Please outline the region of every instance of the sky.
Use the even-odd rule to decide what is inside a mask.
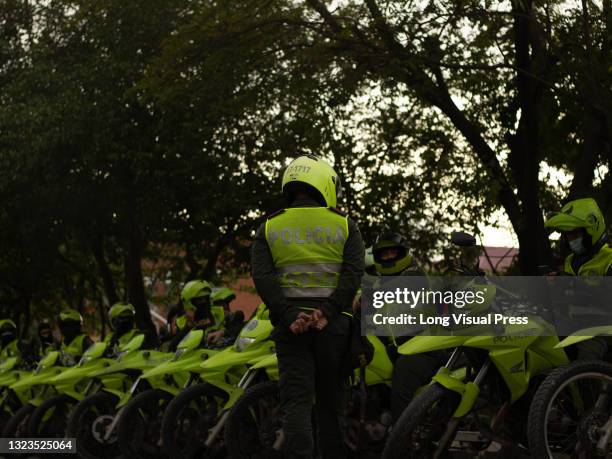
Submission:
[[[491,226],[480,226],[484,246],[501,247],[513,247],[518,248],[518,241],[515,234],[511,229],[509,221],[506,219],[507,226],[498,228]]]
[[[519,247],[518,240],[506,215],[502,210],[499,210],[491,216],[490,221],[498,221],[497,227],[492,225],[484,224],[479,226],[485,246],[508,247]],[[548,182],[550,187],[555,187],[562,190],[569,188],[572,178],[571,174],[559,169],[554,168],[543,162],[540,165],[540,171],[539,176],[540,180]],[[596,171],[594,184],[595,186],[608,171],[606,167],[600,167]],[[554,234],[550,239],[555,239]]]

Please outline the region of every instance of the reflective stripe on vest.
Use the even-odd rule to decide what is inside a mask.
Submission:
[[[327,298],[334,292],[342,268],[344,245],[348,237],[348,218],[323,207],[306,207],[302,208],[290,208],[268,220],[265,229],[266,237],[285,297],[290,298]]]
[[[612,249],[606,244],[604,244],[594,257],[593,257],[582,265],[580,267],[577,274],[573,271],[572,262],[574,258],[573,253],[566,257],[564,265],[564,270],[567,274],[582,276],[605,276],[612,265]]]

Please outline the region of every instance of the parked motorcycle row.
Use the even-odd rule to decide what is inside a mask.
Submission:
[[[206,457],[257,458],[282,457],[283,438],[278,384],[279,376],[268,309],[261,305],[234,341],[206,348],[205,331],[196,328],[186,335],[173,353],[143,349],[144,335],[138,335],[120,347],[117,357],[108,359],[104,342],[93,344],[74,367],[62,366],[59,350],[50,352],[31,370],[17,369],[15,357],[0,364],[0,425],[3,437],[77,438],[78,456],[88,459],[107,458],[185,458]],[[398,353],[408,355],[445,349],[451,358],[417,394],[394,425],[390,399],[393,365],[383,341],[375,336],[367,336],[369,353],[353,371],[342,406],[341,423],[345,445],[353,457],[414,458],[440,458],[462,453],[464,458],[486,453],[522,457],[612,457],[612,364],[602,361],[570,360],[572,346],[612,332],[612,325],[583,330],[561,340],[545,329],[551,325],[533,320],[543,333],[524,334],[525,325],[507,325],[503,340],[495,336],[415,336],[398,347]],[[461,266],[462,275],[472,276],[477,282],[489,283],[483,272]]]

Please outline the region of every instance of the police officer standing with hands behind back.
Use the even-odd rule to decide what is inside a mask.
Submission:
[[[312,403],[314,395],[318,445],[318,450],[322,458],[341,458],[346,456],[338,420],[343,384],[342,361],[348,351],[351,307],[352,301],[359,287],[364,267],[364,245],[359,231],[355,223],[335,208],[341,188],[339,178],[331,166],[316,156],[300,156],[290,164],[283,175],[282,189],[289,201],[288,207],[269,216],[264,224],[259,228],[252,246],[252,274],[258,292],[270,310],[280,374],[280,393],[283,412],[284,451],[289,458],[311,458],[313,451],[312,422]]]

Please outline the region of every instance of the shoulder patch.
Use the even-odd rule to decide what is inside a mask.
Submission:
[[[348,215],[344,212],[335,207],[328,207],[329,210],[344,217]]]
[[[273,218],[279,215],[280,215],[285,212],[285,208],[278,210],[267,215],[266,218],[268,220]]]

